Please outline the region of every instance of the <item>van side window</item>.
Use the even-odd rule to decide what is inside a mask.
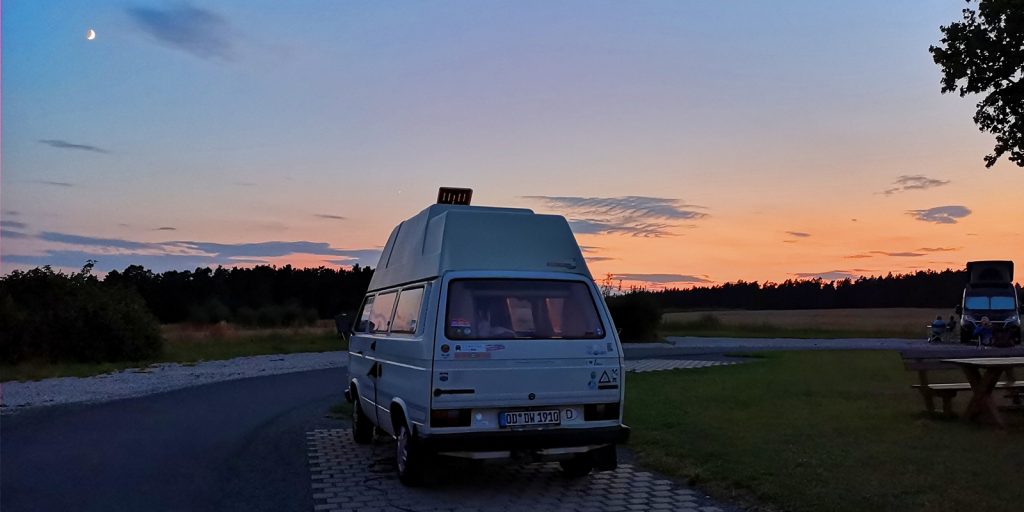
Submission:
[[[354,332],[365,333],[370,330],[369,321],[370,323],[370,315],[375,297],[371,295],[366,297],[358,318],[359,318],[358,322],[355,327]]]
[[[418,324],[424,290],[423,286],[401,290],[397,306],[395,310],[394,320],[391,326],[391,332],[396,333],[407,333],[412,334],[416,332]]]
[[[378,294],[373,304],[372,310],[370,314],[370,328],[372,333],[387,333],[390,327],[393,311],[397,296],[396,290],[384,293]]]

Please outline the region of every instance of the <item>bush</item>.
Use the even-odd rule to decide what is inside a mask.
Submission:
[[[655,300],[647,293],[631,293],[621,296],[609,297],[607,301],[610,311],[617,328],[621,330],[620,337],[623,341],[653,341],[657,339],[657,330],[661,321],[661,312]]]
[[[67,274],[54,271],[48,266],[27,271],[15,271],[5,277],[0,277],[0,361],[11,364],[34,358],[52,362],[71,361],[79,362],[135,361],[153,358],[161,353],[163,341],[158,323],[136,291],[119,285],[105,285],[92,276],[90,262],[79,273]]]

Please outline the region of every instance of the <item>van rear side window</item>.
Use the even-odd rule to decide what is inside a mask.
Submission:
[[[386,333],[389,329],[392,317],[393,310],[398,292],[392,291],[391,292],[383,293],[377,295],[370,314],[370,330],[374,333]]]
[[[402,289],[399,297],[398,304],[395,311],[394,320],[391,326],[391,333],[406,333],[410,334],[415,333],[419,322],[419,317],[424,289],[423,287]]]
[[[459,279],[449,283],[445,333],[449,339],[592,339],[603,338],[605,333],[592,296],[585,282],[571,281],[517,279]]]

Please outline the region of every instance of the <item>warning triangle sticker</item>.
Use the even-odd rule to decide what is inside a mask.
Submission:
[[[601,376],[598,382],[601,383],[610,383],[611,381],[607,371],[604,371]]]

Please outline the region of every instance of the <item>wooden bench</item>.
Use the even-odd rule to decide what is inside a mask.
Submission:
[[[943,359],[960,358],[1021,356],[1024,352],[1020,349],[913,349],[900,352],[906,370],[918,372],[919,383],[911,386],[920,392],[926,409],[930,413],[935,413],[935,397],[941,398],[943,405],[943,415],[953,415],[952,406],[952,400],[959,392],[972,390],[970,384],[966,382],[954,383],[930,383],[928,372],[932,371],[959,370],[958,366],[954,364],[943,362]],[[999,389],[1024,390],[1024,381],[1014,380],[1000,382],[995,386]]]

